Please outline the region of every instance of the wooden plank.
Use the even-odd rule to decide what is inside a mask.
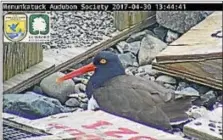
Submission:
[[[220,107],[210,112],[206,115],[200,118],[196,119],[189,123],[185,125],[183,130],[186,135],[190,136],[203,140],[222,140],[223,135],[222,134],[222,107]]]
[[[26,69],[42,61],[42,53],[43,53],[41,48],[40,43],[27,43],[15,42],[17,43],[4,42],[3,45],[3,53],[5,54],[3,58],[3,77],[4,77],[3,81],[10,79],[12,77],[17,74],[22,72]],[[37,50],[39,49],[40,51],[38,52]],[[27,57],[28,59],[27,61],[26,59]],[[28,64],[27,62],[28,61]]]
[[[115,27],[119,30],[121,31],[128,28],[141,22],[144,20],[148,19],[147,18],[155,17],[156,13],[155,11],[115,11],[114,14],[114,19]],[[147,24],[153,24],[157,21],[155,20],[157,19],[153,18],[153,20],[149,20],[150,23]]]
[[[50,63],[44,62],[42,62],[38,64],[31,67],[27,69],[22,73],[18,74],[15,76],[4,82],[3,87],[3,94],[12,93],[18,93],[34,85],[35,84],[37,84],[40,80],[41,79],[49,75],[54,71],[55,67],[55,65]]]
[[[69,134],[73,136],[73,138],[85,138],[90,135],[102,139],[111,139],[115,140],[126,139],[132,139],[138,137],[146,139],[160,140],[163,139],[171,139],[183,140],[183,138],[179,136],[173,135],[157,129],[152,128],[148,126],[142,125],[126,119],[109,114],[102,111],[95,111],[97,112],[89,111],[85,111],[83,112],[78,112],[58,114],[41,119],[33,120],[25,120],[20,117],[12,115],[5,113],[3,114],[3,118],[9,122],[13,122],[19,124],[21,124],[28,127],[37,129],[49,134],[57,135],[64,134]]]
[[[156,56],[156,59],[157,63],[168,63],[176,60],[181,62],[188,61],[196,61],[199,59],[215,59],[222,58],[222,37],[218,37],[212,36],[214,34],[218,32],[218,31],[222,31],[222,12],[215,12],[209,16],[203,21],[201,22],[197,25],[193,27],[186,33],[181,37],[172,43],[164,50]]]
[[[219,37],[213,37],[211,36],[214,32],[221,31],[222,25],[222,12],[215,12],[206,18],[206,19],[190,29],[190,30],[168,46],[167,48],[157,55],[155,60],[153,63],[153,68],[158,70],[162,73],[182,78],[197,83],[211,87],[222,91],[222,58],[223,60],[222,51],[222,37],[218,38]]]
[[[197,83],[211,87],[217,89],[222,90],[222,59],[218,59],[214,60],[208,60],[196,62],[187,62],[175,63],[171,63],[163,64],[153,63],[153,68],[163,73],[191,81]]]
[[[128,37],[133,33],[140,31],[145,28],[151,25],[151,24],[150,20],[154,20],[155,16],[154,16],[143,21],[138,24],[131,27],[121,32],[117,32],[113,34],[112,38],[105,38],[103,41],[93,45],[91,47],[85,48],[70,48],[62,50],[56,50],[44,51],[43,54],[44,55],[43,59],[43,63],[34,66],[22,73],[15,76],[4,82],[4,94],[7,93],[17,93],[22,91],[36,84],[42,80],[40,79],[42,79],[51,74],[57,71],[65,70],[66,69],[71,66],[79,63],[84,60],[93,56],[99,52],[100,51],[110,47],[114,45],[120,41],[123,40]]]

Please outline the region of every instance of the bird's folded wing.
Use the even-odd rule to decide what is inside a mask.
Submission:
[[[146,90],[142,89],[135,89],[125,84],[122,85],[123,82],[120,82],[118,87],[117,84],[119,82],[118,80],[116,84],[112,84],[115,81],[111,81],[111,83],[110,82],[106,84],[106,86],[100,88],[94,91],[94,96],[100,108],[100,109],[115,115],[122,117],[127,118],[134,121],[149,125],[157,126],[157,127],[169,129],[171,127],[170,124],[169,119],[165,113],[158,107],[154,101],[154,100]]]
[[[109,82],[105,83],[105,86],[112,85],[115,87],[117,86],[121,86],[127,88],[132,88],[138,90],[138,89],[143,90],[152,95],[152,98],[154,98],[154,101],[161,102],[167,102],[173,99],[174,97],[174,91],[170,89],[168,89],[164,87],[153,81],[147,80],[142,78],[129,75],[122,75],[124,76],[119,76],[112,79]]]

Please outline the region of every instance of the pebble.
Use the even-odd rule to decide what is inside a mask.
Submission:
[[[83,98],[87,98],[87,95],[84,93],[78,93],[78,97]]]
[[[197,90],[200,94],[203,94],[209,91],[211,89],[209,87],[197,84],[193,83],[191,84],[190,85],[190,86]]]
[[[158,70],[152,69],[152,65],[143,65],[145,66],[141,66],[138,68],[138,72],[145,72],[145,73],[150,75],[151,76],[155,76],[160,72],[156,71]]]
[[[176,86],[174,85],[168,84],[164,84],[164,88],[165,86],[168,90],[169,89],[175,90],[176,88]]]
[[[180,37],[181,34],[170,30],[168,30],[167,33],[165,40],[166,43],[171,43]]]
[[[44,94],[40,86],[35,85],[32,91],[35,93],[43,95]]]
[[[205,107],[192,106],[189,110],[188,112],[187,110],[187,114],[191,117],[196,119],[197,118],[203,117],[203,116],[207,115],[208,111]]]
[[[134,62],[136,62],[136,58],[133,54],[129,52],[130,53],[118,54],[118,56],[124,68],[127,68],[129,66],[134,66]]]
[[[88,107],[87,103],[80,103],[80,107],[85,110],[87,110],[87,105]]]
[[[182,81],[178,83],[178,86],[176,90],[180,91],[181,90],[182,90],[187,87],[189,86],[189,84],[185,82],[182,82]]]
[[[80,106],[80,102],[75,98],[71,98],[69,99],[65,102],[65,104],[66,106],[71,107],[79,107]]]
[[[79,97],[77,93],[73,94],[68,95],[69,98],[77,98],[78,100],[78,96]]]
[[[74,76],[73,81],[78,84],[79,83],[83,83],[85,86],[87,84],[88,80],[89,79],[83,78],[75,77]]]
[[[213,109],[214,104],[216,103],[217,99],[214,93],[215,92],[211,90],[211,91],[208,92],[203,95],[200,96],[200,98],[198,98],[194,101],[193,102],[194,105],[203,106],[204,106],[209,109],[211,109],[209,110]]]
[[[156,79],[157,82],[165,83],[170,84],[176,84],[176,82],[177,82],[175,78],[165,75],[160,75],[162,76],[158,76]]]
[[[168,29],[167,29],[162,26],[159,26],[153,29],[154,34],[160,39],[160,40],[165,41],[165,38],[167,34]]]
[[[188,88],[185,88],[179,91],[175,91],[175,94],[178,94],[186,96],[200,96],[198,91],[195,89],[191,87],[186,87]]]
[[[85,92],[86,88],[86,85],[82,83],[79,83],[75,85],[75,93]]]
[[[142,31],[131,35],[126,41],[128,43],[139,41],[141,41],[143,37],[147,34],[147,31]]]

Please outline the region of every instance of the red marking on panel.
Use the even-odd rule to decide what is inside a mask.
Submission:
[[[90,129],[95,129],[102,126],[108,125],[112,125],[112,123],[105,121],[99,120],[101,121],[97,121],[96,123],[89,125],[82,125],[83,128]]]
[[[68,132],[70,135],[74,136],[79,135],[84,135],[85,133],[77,129],[70,128],[64,131]]]
[[[70,127],[65,126],[60,124],[52,123],[53,124],[48,124],[48,125],[53,127],[57,129],[65,129]]]
[[[147,140],[156,140],[156,139],[146,136],[135,136],[137,137],[133,137],[127,140],[142,140],[140,139]]]
[[[136,132],[127,128],[117,128],[120,130],[116,131],[108,131],[103,134],[106,134],[108,136],[119,138],[123,137],[117,134],[138,134],[138,132]]]

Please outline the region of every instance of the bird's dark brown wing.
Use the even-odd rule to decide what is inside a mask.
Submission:
[[[103,86],[107,86],[111,85],[115,87],[119,86],[128,87],[132,88],[136,90],[142,90],[147,91],[146,95],[147,94],[149,93],[155,102],[160,104],[161,103],[167,102],[171,101],[174,97],[174,91],[170,89],[166,89],[166,88],[160,85],[155,82],[148,80],[146,80],[142,78],[129,75],[121,75],[123,76],[119,76],[112,79]]]
[[[101,109],[110,113],[123,117],[139,122],[160,127],[167,129],[171,128],[169,119],[168,117],[161,109],[161,108],[157,105],[160,101],[161,103],[166,102],[162,99],[166,97],[162,95],[161,94],[162,98],[160,98],[159,91],[161,89],[155,89],[158,87],[150,87],[149,83],[145,81],[142,79],[138,79],[137,77],[127,76],[118,76],[109,81],[102,87],[94,91],[94,97],[96,100],[98,104]],[[156,95],[155,96],[150,93],[155,93]]]

